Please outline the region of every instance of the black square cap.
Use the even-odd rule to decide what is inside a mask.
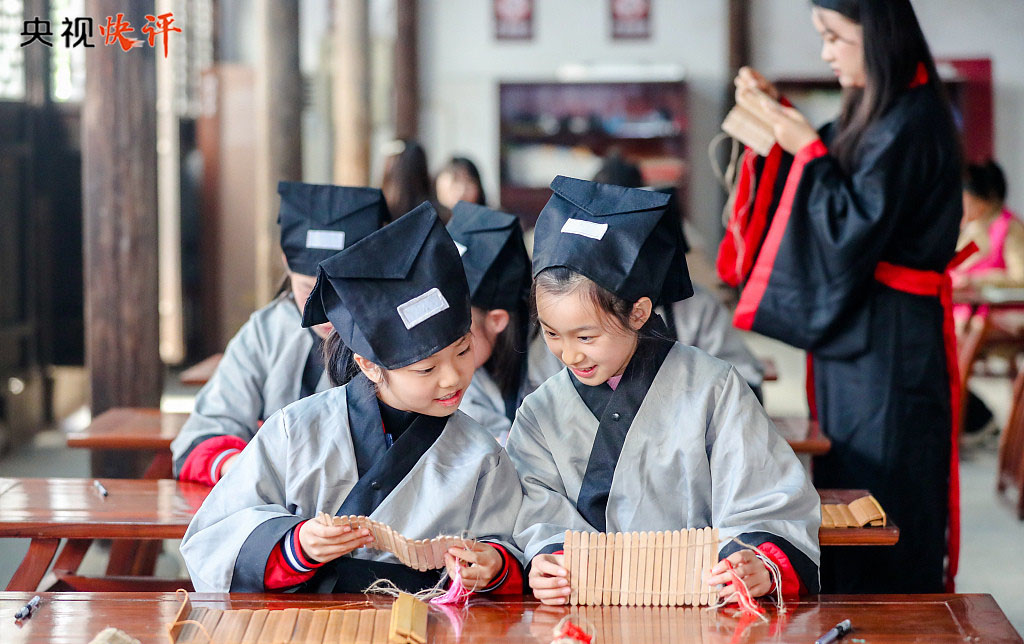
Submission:
[[[305,328],[330,321],[343,342],[354,352],[387,369],[397,369],[426,358],[456,341],[469,331],[471,322],[469,292],[458,250],[430,203],[424,202],[412,211],[319,264],[316,283],[305,306],[302,324]]]
[[[479,205],[460,201],[453,208],[447,228],[460,252],[467,277],[472,305],[486,310],[499,309],[515,311],[528,301],[531,278],[529,257],[526,250],[518,217]]]
[[[616,186],[561,176],[551,182],[553,194],[539,215],[535,231],[533,276],[551,267],[566,267],[589,278],[599,285],[629,302],[648,296],[655,304],[679,301],[693,295],[685,259],[680,221],[670,206],[671,195],[656,191]]]
[[[388,221],[389,216],[382,192],[375,188],[309,184],[300,182],[280,181],[278,186],[281,202],[278,220],[281,230],[281,243],[290,271],[305,275],[315,275],[318,263],[366,236]]]

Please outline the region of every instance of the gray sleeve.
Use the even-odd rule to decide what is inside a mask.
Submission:
[[[233,435],[247,442],[254,436],[264,411],[263,387],[267,377],[267,358],[269,349],[255,318],[251,318],[229,343],[222,359],[211,379],[197,395],[194,410],[171,445],[176,477],[192,449],[203,440],[212,436]]]
[[[554,460],[536,420],[532,409],[528,407],[528,401],[524,401],[517,414],[506,448],[519,476],[523,492],[523,502],[516,521],[515,542],[523,552],[527,563],[538,554],[552,550],[554,546],[562,544],[565,530],[595,530],[578,512],[568,496]]]
[[[723,547],[733,538],[745,533],[764,532],[781,537],[798,549],[817,566],[820,560],[818,533],[820,525],[820,499],[805,470],[790,447],[775,429],[762,407],[734,369],[730,369],[706,433],[706,445],[711,471],[712,525],[718,528]]]
[[[476,490],[470,515],[470,524],[478,537],[486,541],[499,543],[522,563],[523,559],[522,551],[517,547],[513,537],[516,519],[520,510],[523,497],[519,479],[514,466],[506,452],[502,450],[498,453],[496,465],[481,476]]]
[[[232,583],[236,570],[252,570],[259,565],[266,566],[266,553],[261,563],[256,563],[259,553],[245,550],[254,543],[249,537],[268,521],[273,521],[275,525],[300,520],[294,514],[286,497],[287,483],[286,465],[290,447],[283,412],[279,412],[270,418],[257,435],[239,455],[235,464],[213,489],[193,518],[182,541],[181,552],[197,592],[226,592],[243,589]],[[261,591],[261,587],[244,589],[250,592]]]

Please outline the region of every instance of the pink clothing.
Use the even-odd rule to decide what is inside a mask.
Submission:
[[[1009,228],[1014,216],[1010,210],[1004,208],[1000,214],[989,227],[988,232],[990,243],[989,253],[964,271],[968,275],[994,269],[1005,269],[1004,247]]]
[[[607,382],[613,391],[616,389],[622,377],[621,375],[615,376],[609,378]]]

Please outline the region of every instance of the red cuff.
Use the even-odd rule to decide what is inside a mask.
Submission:
[[[518,559],[506,550],[502,545],[495,543],[487,543],[497,550],[503,561],[503,566],[487,586],[478,592],[487,592],[497,595],[523,595],[523,576],[522,567]]]
[[[325,564],[314,561],[308,558],[302,550],[298,537],[300,529],[305,520],[297,525],[284,536],[279,544],[272,550],[265,569],[264,585],[267,590],[281,590],[298,585],[312,578],[318,568]],[[294,556],[294,565],[291,560]]]
[[[224,435],[207,439],[195,447],[188,455],[182,467],[178,477],[180,481],[191,481],[213,486],[220,478],[224,462],[231,456],[240,452],[245,448],[246,442],[237,436],[229,435]]]
[[[770,542],[764,542],[757,548],[777,565],[781,574],[781,586],[783,598],[788,600],[797,598],[802,594],[807,594],[807,589],[793,567],[790,561],[781,548]],[[772,593],[775,590],[773,586]]]
[[[819,137],[799,150],[795,158],[803,160],[805,162],[828,154],[828,149]]]

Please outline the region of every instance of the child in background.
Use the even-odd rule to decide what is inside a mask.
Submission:
[[[546,348],[530,319],[529,294],[531,280],[530,263],[523,241],[522,231],[518,217],[466,202],[460,202],[455,205],[447,228],[459,249],[469,285],[472,310],[476,371],[460,408],[484,426],[498,442],[504,445],[516,413],[523,398],[562,367]]]
[[[237,455],[253,437],[264,420],[286,405],[332,386],[322,364],[322,342],[331,329],[329,324],[303,329],[301,323],[302,308],[314,284],[318,263],[380,228],[390,218],[380,189],[282,182],[277,189],[282,198],[278,222],[281,228],[281,245],[287,270],[286,287],[270,304],[255,312],[229,343],[212,379],[199,391],[193,412],[171,445],[177,479],[214,485],[232,466]]]
[[[565,604],[570,594],[561,543],[565,529],[607,532],[717,527],[722,540],[719,556],[727,560],[755,597],[768,593],[773,586],[764,558],[779,566],[781,592],[788,597],[818,588],[820,500],[794,453],[778,434],[754,395],[733,367],[698,350],[667,339],[664,322],[652,311],[657,302],[672,303],[692,294],[676,221],[666,214],[669,195],[559,177],[551,185],[554,193],[538,219],[533,267],[537,315],[548,347],[568,368],[548,380],[523,401],[506,446],[519,474],[525,496],[516,525],[516,541],[530,563],[529,582],[535,596],[547,604]],[[711,571],[710,584],[729,584],[728,564],[720,561]],[[756,553],[732,541],[734,537],[761,550]],[[732,587],[723,596],[736,600]]]
[[[336,379],[349,349],[360,373],[348,383],[291,404],[270,418],[197,512],[180,547],[197,592],[264,592],[296,589],[305,592],[361,592],[377,579],[387,579],[409,593],[432,587],[441,580],[440,571],[420,572],[403,566],[389,553],[363,548],[372,545],[369,532],[309,521],[319,513],[369,516],[413,540],[469,532],[476,540],[471,548],[451,548],[445,557],[449,576],[459,575],[469,589],[521,592],[522,576],[510,533],[522,498],[518,480],[506,453],[474,420],[456,410],[473,374],[473,362],[469,292],[457,249],[430,204],[424,205],[320,264],[316,284],[305,307],[303,326],[331,323],[335,330],[326,342],[327,368]]]

